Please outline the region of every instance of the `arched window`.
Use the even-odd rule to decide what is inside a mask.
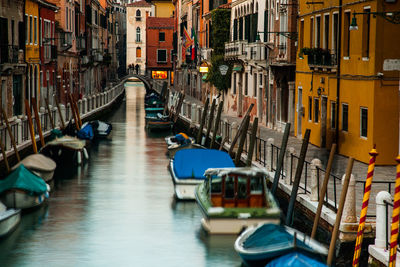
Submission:
[[[141,11],[138,9],[136,12],[136,17],[141,17]]]
[[[141,58],[141,49],[142,48],[138,47],[136,49],[136,58]]]
[[[140,42],[141,41],[141,37],[140,39],[141,35],[141,29],[138,27],[137,26],[136,33],[136,42]]]

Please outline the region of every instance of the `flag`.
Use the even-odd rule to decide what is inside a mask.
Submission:
[[[192,27],[191,35],[192,33],[192,44],[191,55],[191,59],[193,62],[196,58],[197,46],[197,38],[195,32],[195,31]]]
[[[184,35],[183,33],[184,38],[185,42],[184,40],[184,45],[186,49],[192,45],[193,41],[186,29],[184,26]]]

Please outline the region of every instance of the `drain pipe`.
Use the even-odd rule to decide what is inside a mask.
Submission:
[[[336,151],[338,154],[340,149],[339,136],[339,117],[340,111],[339,113],[340,107],[340,75],[341,71],[340,67],[341,61],[341,48],[342,20],[342,5],[343,0],[339,0],[339,16],[338,21],[339,19],[338,32],[339,30],[337,41],[338,42],[337,49],[337,70],[336,75],[337,81],[337,85],[336,92],[337,90],[336,103],[336,138],[335,142],[337,145]]]

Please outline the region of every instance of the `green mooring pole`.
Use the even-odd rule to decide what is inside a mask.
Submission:
[[[271,193],[275,196],[276,192],[281,174],[282,167],[286,150],[288,140],[290,131],[290,127],[291,125],[290,123],[286,123],[281,145],[281,148],[278,159],[277,166],[275,173],[273,184],[271,189]],[[289,175],[288,173],[285,175]]]
[[[311,130],[310,129],[306,129],[302,144],[298,162],[296,171],[295,175],[295,179],[292,188],[292,190],[290,198],[286,217],[286,225],[291,226],[293,221],[293,217],[294,207],[296,199],[298,189],[304,164],[306,154],[308,146],[310,135]]]

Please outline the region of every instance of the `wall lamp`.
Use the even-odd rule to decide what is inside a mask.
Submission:
[[[362,15],[366,14],[368,15],[372,14],[375,19],[377,15],[383,18],[391,23],[396,24],[400,24],[400,11],[394,11],[392,12],[353,12],[353,17],[350,25],[349,30],[358,30],[357,20],[356,19],[356,15]]]

